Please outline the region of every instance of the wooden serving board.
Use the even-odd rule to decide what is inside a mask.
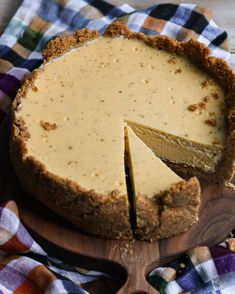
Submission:
[[[200,210],[200,221],[185,233],[175,237],[155,242],[150,243],[143,241],[136,241],[132,243],[124,241],[110,240],[97,238],[81,232],[75,227],[69,224],[65,221],[35,200],[22,189],[14,173],[9,159],[8,146],[10,130],[10,119],[8,115],[0,129],[0,199],[5,200],[13,199],[17,202],[21,218],[36,240],[40,242],[49,253],[77,266],[84,267],[109,273],[120,277],[124,283],[121,288],[116,291],[120,294],[137,293],[157,293],[157,291],[147,283],[146,276],[153,268],[170,260],[185,251],[199,245],[212,245],[222,241],[235,226],[235,193],[232,189],[206,183],[201,183],[202,187],[202,202]]]

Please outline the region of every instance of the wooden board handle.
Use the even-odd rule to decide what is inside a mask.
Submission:
[[[122,288],[118,292],[118,294],[138,294],[136,293],[145,294],[155,294],[159,292],[151,286],[148,282],[146,278],[147,274],[151,271],[157,261],[159,262],[158,242],[149,243],[143,241],[141,242],[134,242],[131,247],[131,251],[132,253],[116,251],[116,254],[113,255],[111,259],[116,261],[122,264],[125,269],[127,273],[127,279],[125,283]]]
[[[125,283],[122,287],[117,293],[120,294],[154,294],[159,293],[156,289],[151,286],[146,279],[144,270],[143,270],[140,272],[135,271],[134,273],[128,273],[128,275],[127,279]]]

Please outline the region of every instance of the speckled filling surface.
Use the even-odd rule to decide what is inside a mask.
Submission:
[[[207,170],[212,169],[219,158],[220,152],[225,140],[225,120],[222,110],[224,106],[224,93],[220,86],[205,73],[185,58],[176,56],[161,50],[157,50],[138,40],[132,39],[103,37],[89,42],[80,48],[75,49],[42,67],[32,89],[27,93],[27,99],[22,100],[17,116],[24,118],[24,122],[30,133],[30,137],[26,143],[27,147],[27,156],[32,156],[47,166],[48,171],[59,176],[77,182],[87,190],[93,189],[100,193],[108,193],[116,189],[125,194],[124,149],[124,121],[130,121],[145,126],[142,130],[147,141],[153,141],[153,145],[159,146],[156,154],[174,161],[175,158],[190,165],[199,165]],[[168,149],[166,139],[156,143],[156,136],[145,128],[152,128],[184,139],[184,141],[178,139],[175,145],[170,141]],[[208,120],[215,121],[215,125],[207,124]],[[216,151],[217,158],[211,156]],[[194,150],[196,156],[191,156]],[[177,150],[177,145],[182,149]],[[141,132],[139,127],[137,134]],[[200,146],[202,150],[199,155]]]

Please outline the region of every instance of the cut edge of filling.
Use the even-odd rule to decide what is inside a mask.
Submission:
[[[136,122],[126,120],[126,122],[131,128],[136,135],[154,154],[162,160],[170,163],[177,164],[182,164],[183,166],[187,166],[198,169],[207,174],[211,174],[215,172],[216,165],[218,164],[221,159],[223,148],[222,146],[213,145],[207,145],[198,143],[161,131],[156,128],[152,128]],[[173,155],[176,151],[177,156]]]
[[[136,201],[135,187],[134,182],[134,176],[133,172],[131,156],[130,147],[128,136],[128,132],[127,127],[126,125],[124,128],[124,140],[125,144],[124,157],[124,163],[126,178],[126,183],[127,193],[129,204],[129,212],[130,222],[132,230],[133,236],[134,234],[137,223]]]

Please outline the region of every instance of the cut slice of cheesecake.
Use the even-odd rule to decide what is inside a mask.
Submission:
[[[135,134],[130,127],[126,127],[126,134],[127,166],[129,166],[129,170],[132,186],[133,204],[135,233],[138,238],[148,240],[154,240],[169,237],[184,232],[193,224],[198,220],[198,213],[200,202],[200,186],[198,180],[194,177],[186,181],[181,178],[175,173],[164,163],[158,158],[154,154]]]

